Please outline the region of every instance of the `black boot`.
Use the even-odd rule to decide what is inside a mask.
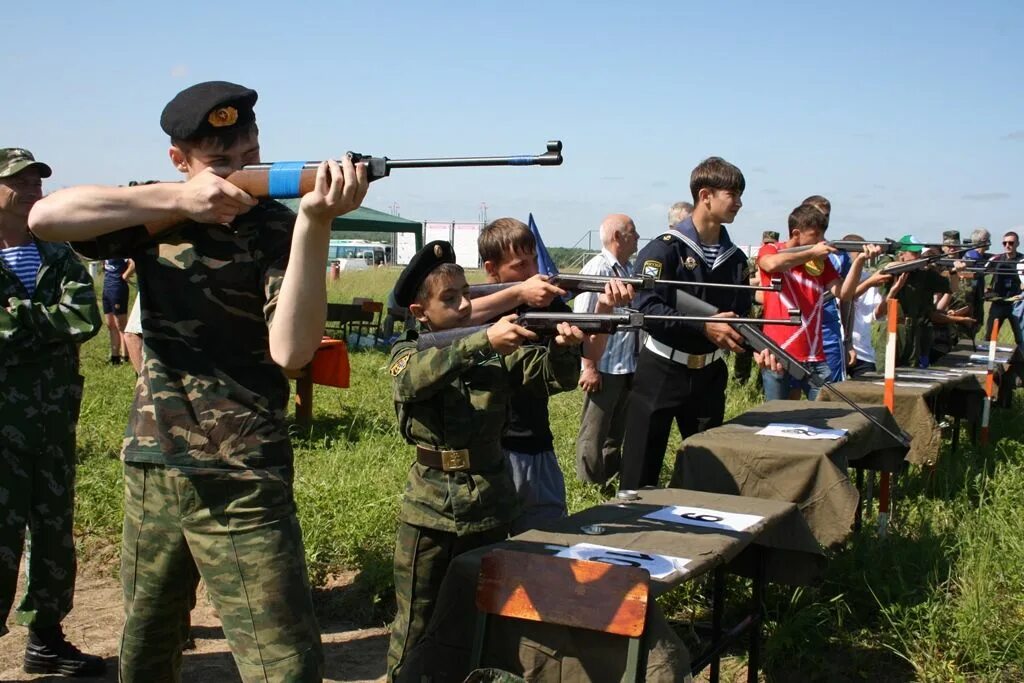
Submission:
[[[29,629],[29,638],[24,657],[24,672],[29,673],[42,673],[76,677],[83,676],[99,676],[105,672],[105,661],[100,657],[83,653],[67,641],[60,625],[52,627]]]

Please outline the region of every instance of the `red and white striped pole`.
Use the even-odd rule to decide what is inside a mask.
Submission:
[[[898,300],[890,299],[887,306],[887,337],[884,376],[884,404],[895,419],[895,370],[896,364]],[[890,510],[890,473],[882,472],[880,476],[878,529],[881,536],[886,536]]]
[[[993,323],[988,353],[988,360],[986,382],[986,399],[983,404],[983,409],[981,421],[981,431],[980,438],[982,446],[989,444],[989,425],[991,412],[991,408],[995,399],[995,362],[1000,321],[997,318]]]

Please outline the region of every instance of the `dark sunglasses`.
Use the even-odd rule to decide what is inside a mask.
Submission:
[[[1012,240],[1010,241],[1004,241],[1001,243],[1005,246],[1006,245],[1016,245],[1017,243],[1018,242]]]

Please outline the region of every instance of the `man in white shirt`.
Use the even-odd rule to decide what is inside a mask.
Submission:
[[[598,335],[593,342],[585,342],[579,384],[585,393],[580,430],[577,440],[577,476],[581,481],[603,486],[618,473],[628,398],[637,361],[638,335],[637,330],[621,330],[609,335]],[[629,277],[633,274],[629,259],[637,250],[639,236],[632,218],[622,214],[612,214],[605,218],[599,228],[603,249],[582,268],[581,274],[620,277]],[[581,293],[574,300],[574,313],[594,312],[598,298],[598,293]]]

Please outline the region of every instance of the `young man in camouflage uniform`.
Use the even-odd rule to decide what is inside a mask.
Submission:
[[[29,210],[41,197],[41,179],[51,175],[51,169],[22,148],[0,149],[0,388],[0,562],[0,635],[7,633],[6,622],[13,604],[26,528],[30,531],[26,593],[16,611],[16,622],[29,627],[29,641],[25,656],[25,671],[32,673],[57,673],[71,675],[98,675],[105,669],[101,658],[83,654],[65,641],[60,624],[72,608],[76,569],[73,524],[75,462],[75,433],[83,383],[78,371],[78,345],[96,334],[101,324],[92,278],[67,246],[35,241],[26,229]]]
[[[581,330],[562,322],[552,345],[525,344],[538,336],[515,323],[511,314],[485,329],[460,338],[447,347],[418,350],[418,332],[408,330],[393,347],[390,366],[400,433],[416,448],[416,462],[411,467],[401,507],[394,562],[397,609],[388,656],[388,680],[398,679],[407,654],[425,634],[445,572],[454,557],[463,552],[505,539],[518,508],[513,480],[501,447],[501,437],[512,392],[524,387],[538,398],[574,388],[579,378]],[[469,322],[472,309],[465,278],[449,243],[435,240],[417,253],[395,284],[395,300],[432,332],[461,327]]]
[[[177,681],[194,577],[193,558],[223,625],[225,634],[243,681],[320,681],[323,673],[319,631],[313,612],[301,534],[293,496],[293,458],[285,418],[289,387],[281,368],[298,369],[309,363],[322,337],[326,313],[325,266],[332,219],[359,206],[368,186],[364,167],[347,160],[320,164],[314,189],[303,197],[297,216],[275,201],[258,201],[221,177],[260,158],[252,90],[227,82],[207,82],[183,90],[164,109],[160,125],[171,138],[170,158],[188,181],[117,188],[79,187],[60,191],[39,202],[30,217],[30,228],[47,239],[70,240],[92,258],[129,257],[136,263],[142,313],[144,360],[123,451],[125,463],[125,513],[122,572],[126,617],[120,657],[121,681]]]

